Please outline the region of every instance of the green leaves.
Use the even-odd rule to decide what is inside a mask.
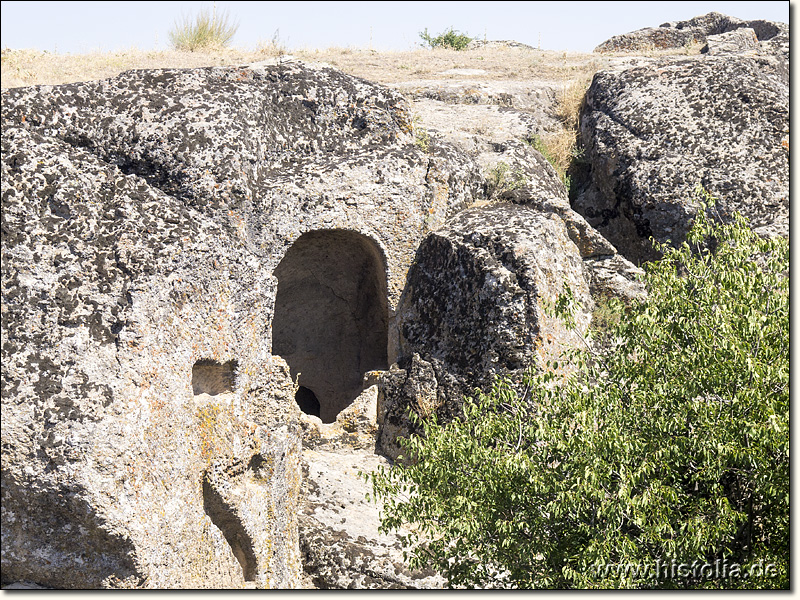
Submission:
[[[491,392],[464,401],[464,419],[445,424],[423,419],[423,434],[403,442],[411,461],[372,475],[375,495],[385,500],[385,527],[413,523],[422,534],[409,554],[413,566],[436,566],[454,587],[494,585],[529,588],[678,587],[788,587],[789,509],[789,370],[788,241],[760,239],[739,216],[727,224],[717,224],[713,206],[703,205],[685,244],[678,248],[662,247],[664,259],[646,267],[647,300],[626,309],[606,324],[616,344],[596,354],[576,350],[582,368],[556,388],[552,373],[529,372],[520,384],[500,378]],[[713,564],[721,559],[739,565],[735,575],[709,577],[687,568],[654,574],[653,565]],[[550,309],[569,321],[575,307],[568,293]],[[742,576],[760,565],[773,565],[750,578]]]
[[[473,38],[452,28],[448,29],[436,36],[429,34],[427,28],[424,31],[419,33],[420,38],[423,40],[424,44],[430,48],[447,48],[455,50],[464,50],[473,39]]]

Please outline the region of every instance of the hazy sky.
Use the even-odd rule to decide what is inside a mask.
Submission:
[[[232,45],[253,49],[259,41],[270,41],[276,34],[286,48],[371,47],[381,50],[407,50],[419,43],[419,32],[427,28],[430,33],[437,34],[451,27],[472,36],[497,40],[513,40],[550,50],[589,51],[611,36],[676,20],[683,20],[714,11],[745,19],[762,19],[789,22],[790,1],[743,1],[537,2],[466,1],[456,2],[296,2],[216,1],[216,11],[226,12],[240,25]],[[213,6],[211,2],[161,1],[78,2],[2,1],[2,48],[33,48],[61,53],[82,53],[94,50],[113,51],[134,47],[144,50],[165,49],[168,45],[168,32],[177,20]]]

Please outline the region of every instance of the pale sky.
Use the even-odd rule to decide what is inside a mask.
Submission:
[[[293,2],[218,1],[215,10],[226,13],[240,25],[231,45],[252,49],[261,41],[267,42],[275,36],[288,49],[340,47],[371,48],[378,50],[410,50],[420,43],[419,33],[425,29],[434,35],[453,28],[471,36],[496,40],[513,40],[544,49],[588,52],[611,36],[670,21],[683,20],[714,11],[741,18],[789,22],[790,1],[658,1],[620,2],[584,1],[542,2],[463,1],[457,2]],[[168,33],[176,21],[205,9],[211,10],[214,2],[160,1],[77,2],[5,1],[1,2],[2,11],[0,47],[15,49],[32,48],[60,53],[83,53],[96,50],[110,51],[130,49],[155,50],[168,48]]]

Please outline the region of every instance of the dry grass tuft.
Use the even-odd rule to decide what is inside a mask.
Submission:
[[[585,97],[586,91],[590,84],[594,73],[590,69],[570,80],[565,81],[557,96],[556,115],[561,123],[561,128],[557,131],[545,133],[527,141],[537,150],[553,165],[564,184],[569,189],[571,185],[570,171],[576,160],[581,159],[581,152],[578,146],[578,136],[579,116]]]
[[[576,78],[565,82],[557,96],[557,111],[556,115],[563,124],[565,128],[572,130],[577,130],[579,113],[584,101],[586,91],[591,83],[594,71],[589,74],[582,74]]]
[[[577,137],[576,130],[563,128],[558,131],[544,134],[528,141],[555,169],[565,186],[569,188],[570,182],[568,171],[577,154]]]
[[[180,51],[217,50],[224,48],[229,44],[238,29],[238,24],[230,22],[228,12],[218,14],[215,9],[211,14],[206,10],[202,11],[193,19],[186,17],[181,23],[176,22],[168,35],[173,48]]]

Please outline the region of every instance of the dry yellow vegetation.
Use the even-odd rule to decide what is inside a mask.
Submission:
[[[558,81],[572,80],[595,72],[602,64],[602,59],[590,54],[548,51],[523,48],[488,48],[460,51],[448,49],[420,49],[405,51],[382,51],[348,48],[294,50],[290,56],[303,60],[324,62],[346,73],[381,83],[391,83],[424,79],[464,79],[463,75],[441,73],[453,69],[468,69],[485,71],[469,75],[471,80],[494,80],[534,79]],[[51,85],[108,78],[130,69],[182,68],[240,65],[289,55],[276,43],[265,43],[251,50],[237,48],[191,52],[179,51],[147,51],[132,49],[124,51],[82,54],[57,54],[33,50],[19,50],[3,49],[2,54],[2,88],[44,84]]]

